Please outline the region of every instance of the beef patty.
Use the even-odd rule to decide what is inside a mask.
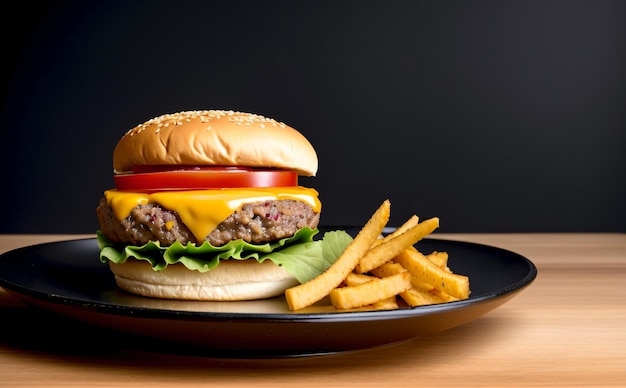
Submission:
[[[274,200],[244,204],[240,209],[235,211],[214,229],[204,240],[208,241],[215,246],[221,246],[232,240],[241,239],[247,242],[256,243],[262,243],[291,236],[298,230],[304,227],[316,228],[319,222],[320,214],[314,212],[311,206],[304,202],[293,200]],[[155,204],[140,205],[132,209],[130,215],[121,221],[117,220],[111,207],[107,203],[103,197],[96,210],[100,224],[101,232],[114,242],[121,242],[133,245],[142,245],[150,241],[158,241],[166,247],[178,240],[184,245],[189,242],[200,243],[204,242],[197,240],[175,212],[163,208]]]

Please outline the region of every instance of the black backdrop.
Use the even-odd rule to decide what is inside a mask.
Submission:
[[[322,223],[332,225],[362,224],[385,197],[392,201],[392,224],[399,224],[412,214],[441,217],[441,232],[626,232],[624,177],[626,173],[626,1],[601,1],[248,1],[135,1],[82,1],[20,2],[13,13],[5,14],[1,151],[3,168],[1,233],[93,233],[97,227],[94,209],[103,190],[112,186],[111,153],[119,137],[128,129],[152,117],[181,110],[222,108],[258,113],[281,120],[305,133],[319,152],[319,175],[302,183],[319,189],[324,206]]]

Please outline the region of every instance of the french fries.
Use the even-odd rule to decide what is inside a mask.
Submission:
[[[390,213],[390,204],[389,200],[385,200],[372,216],[350,244],[335,262],[323,273],[307,282],[286,290],[285,295],[288,305],[291,310],[298,310],[316,302],[328,295],[332,289],[336,288],[356,266],[361,258],[381,233],[389,219]]]
[[[413,214],[406,222],[391,233],[384,237],[376,240],[372,246],[374,247],[383,243],[393,238],[398,236],[409,229],[417,225],[419,221],[419,217]]]
[[[309,281],[286,290],[285,297],[290,311],[300,310],[316,303],[328,296],[333,309],[345,311],[383,310],[400,308],[399,300],[411,307],[448,302],[468,298],[470,293],[469,278],[452,272],[448,266],[448,252],[433,252],[427,255],[422,254],[414,245],[439,227],[439,219],[436,217],[422,221],[414,214],[407,221],[393,232],[383,238],[379,238],[390,217],[390,201],[385,200],[337,260],[324,273]]]
[[[458,299],[467,299],[469,296],[469,281],[468,277],[451,273],[435,265],[417,250],[406,249],[393,259],[400,264],[419,280],[445,293]]]
[[[439,218],[433,218],[420,223],[402,233],[368,250],[358,263],[356,267],[356,272],[361,273],[367,272],[387,262],[406,249],[411,246],[436,229],[439,225]]]

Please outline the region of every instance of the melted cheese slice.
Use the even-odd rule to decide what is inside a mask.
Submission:
[[[318,192],[314,189],[298,186],[294,187],[262,188],[174,191],[155,192],[151,194],[110,190],[104,192],[105,199],[113,211],[116,217],[120,221],[129,216],[132,209],[138,205],[157,204],[166,209],[176,212],[198,241],[204,240],[206,236],[231,214],[246,203],[288,199],[303,201],[312,206],[314,211],[319,213],[321,209],[321,203],[318,198]]]

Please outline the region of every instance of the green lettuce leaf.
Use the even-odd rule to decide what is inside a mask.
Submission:
[[[275,264],[283,267],[301,283],[308,281],[325,271],[339,256],[352,241],[352,237],[345,231],[334,231],[326,232],[321,240],[314,240],[315,235],[319,233],[318,229],[302,228],[291,237],[282,239],[271,243],[253,244],[240,240],[232,241],[223,246],[216,247],[205,241],[201,246],[191,243],[184,245],[176,242],[170,246],[163,247],[157,242],[150,242],[141,246],[114,244],[98,231],[97,236],[100,249],[100,260],[104,263],[110,261],[116,263],[122,263],[130,258],[149,261],[155,271],[161,270],[172,264],[180,263],[189,269],[204,272],[208,271],[219,265],[220,260],[240,260],[255,259],[260,262],[270,260]]]

